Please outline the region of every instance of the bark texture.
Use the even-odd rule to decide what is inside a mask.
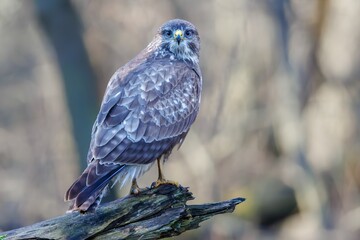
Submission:
[[[244,201],[244,198],[235,198],[227,201],[197,205],[186,205],[187,201],[194,198],[187,188],[166,184],[158,187],[146,190],[137,195],[131,195],[106,204],[102,205],[93,212],[87,212],[83,214],[78,212],[69,213],[64,215],[28,226],[6,232],[0,233],[0,238],[11,239],[141,239],[160,239],[165,237],[176,236],[188,230],[194,229],[199,227],[199,223],[215,215],[233,211],[236,205]]]

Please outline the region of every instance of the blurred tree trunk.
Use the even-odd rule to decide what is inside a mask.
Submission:
[[[88,56],[81,33],[82,28],[80,20],[71,2],[67,0],[35,0],[37,15],[40,25],[44,31],[45,35],[54,49],[57,58],[65,89],[68,107],[73,125],[73,132],[77,147],[80,159],[79,164],[82,171],[86,166],[86,160],[88,145],[89,147],[90,134],[97,107],[96,88],[95,76],[91,67]]]
[[[318,12],[314,25],[303,23],[306,27],[309,40],[309,53],[302,63],[293,64],[294,60],[290,55],[290,38],[291,26],[287,12],[288,9],[291,9],[290,2],[283,0],[272,0],[268,6],[272,12],[278,28],[280,63],[275,83],[277,87],[278,91],[276,106],[276,122],[279,127],[274,127],[283,152],[284,159],[295,159],[294,163],[301,168],[306,178],[296,181],[295,191],[297,191],[297,196],[309,196],[308,192],[314,192],[315,196],[308,197],[301,199],[309,206],[320,206],[313,209],[319,223],[325,228],[333,225],[333,219],[330,213],[325,199],[323,203],[320,202],[321,197],[318,193],[326,191],[322,184],[323,180],[319,174],[313,169],[309,161],[308,153],[305,148],[306,144],[305,130],[303,121],[304,117],[304,110],[309,102],[310,96],[311,98],[321,84],[325,81],[317,60],[317,53],[322,35],[322,31],[327,12],[327,0],[320,0],[317,10]],[[291,17],[295,18],[294,13]]]

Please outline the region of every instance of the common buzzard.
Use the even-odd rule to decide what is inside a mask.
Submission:
[[[87,161],[88,165],[82,174],[71,186],[65,194],[65,201],[71,201],[70,211],[86,211],[90,208],[95,208],[100,202],[104,192],[110,183],[119,182],[123,186],[127,181],[132,181],[131,193],[136,193],[139,189],[135,180],[148,170],[157,161],[159,172],[158,184],[166,183],[161,171],[161,158],[166,161],[174,147],[181,144],[198,114],[202,85],[202,80],[199,62],[200,39],[197,30],[193,24],[184,20],[175,19],[169,21],[162,25],[149,45],[133,59],[116,71],[109,81],[101,107],[92,129],[91,140]]]

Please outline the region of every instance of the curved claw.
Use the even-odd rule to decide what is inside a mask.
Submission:
[[[146,188],[140,188],[137,183],[137,180],[134,178],[132,181],[132,186],[131,184],[130,193],[128,194],[132,195],[136,195],[139,194],[144,191],[148,189]]]
[[[158,177],[157,181],[152,183],[151,186],[151,188],[155,188],[159,186],[164,184],[168,184],[175,185],[177,187],[179,187],[179,183],[175,181],[170,180],[166,180],[164,177],[163,172],[162,174],[161,163],[160,158],[157,159],[158,173]]]
[[[153,188],[159,187],[160,185],[169,184],[173,185],[177,187],[179,187],[179,183],[175,181],[162,179],[158,179],[157,181],[152,183],[151,186]]]

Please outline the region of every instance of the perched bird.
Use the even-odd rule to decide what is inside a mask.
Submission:
[[[81,175],[71,186],[65,194],[65,201],[71,201],[70,211],[84,211],[97,207],[106,189],[112,184],[120,181],[121,187],[128,181],[132,181],[131,193],[137,193],[140,189],[137,184],[136,179],[149,170],[157,159],[159,175],[156,185],[166,183],[161,170],[161,159],[165,162],[176,145],[181,145],[185,138],[198,113],[201,95],[202,79],[199,63],[200,40],[197,30],[194,25],[187,21],[178,19],[168,21],[162,25],[149,45],[134,58],[116,71],[109,81],[101,107],[92,130],[90,147],[88,153],[88,166]]]

